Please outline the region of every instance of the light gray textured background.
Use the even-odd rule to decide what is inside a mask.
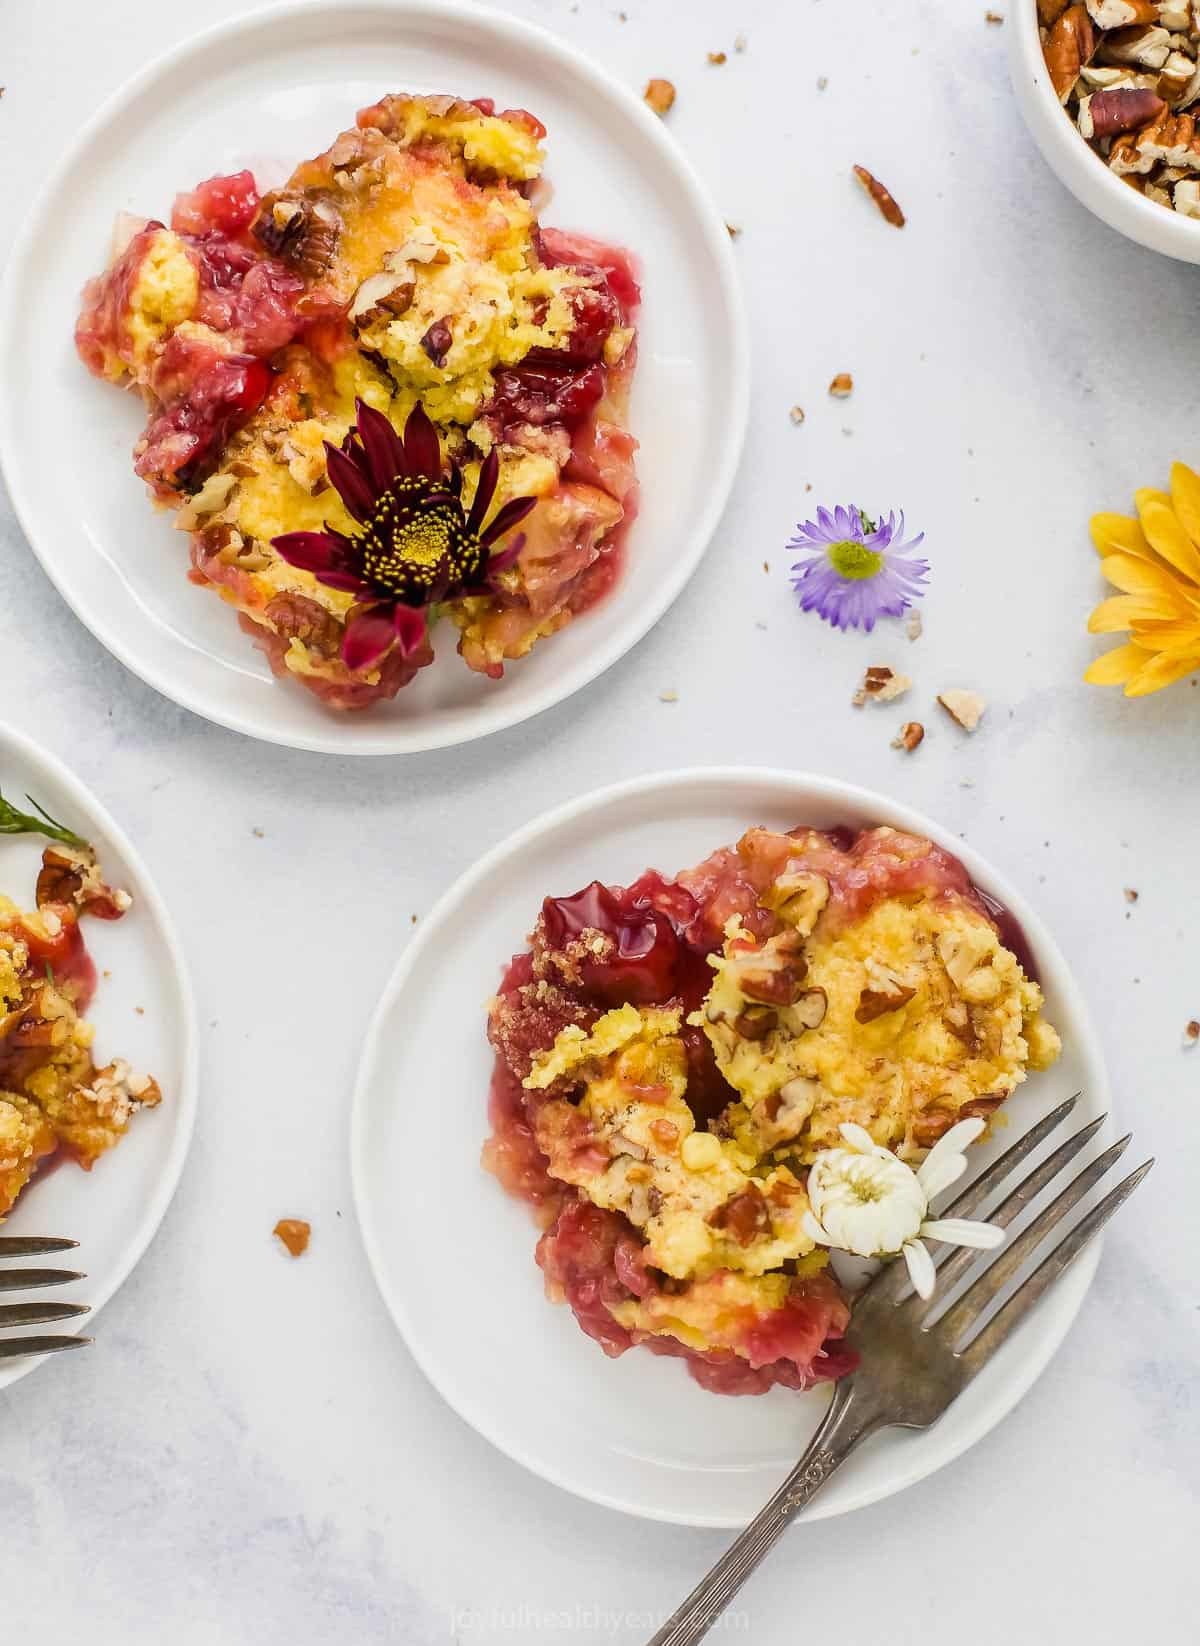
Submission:
[[[1182,1051],[1182,1025],[1200,1012],[1196,801],[1200,697],[1195,681],[1140,704],[1082,686],[1086,611],[1102,592],[1085,524],[1094,507],[1126,508],[1135,485],[1164,483],[1172,455],[1200,462],[1194,335],[1199,274],[1128,245],[1084,214],[1048,174],[1022,128],[1008,86],[1002,28],[984,22],[984,0],[885,0],[862,11],[827,0],[627,0],[628,20],[598,0],[510,0],[510,9],[554,29],[634,87],[663,74],[680,88],[670,126],[734,223],[751,316],[755,381],[749,450],[731,506],[703,568],[658,630],[594,688],[534,722],[474,747],[402,761],[342,761],[257,746],[174,709],[107,656],[62,605],[0,502],[0,712],[72,764],[135,837],[172,906],[190,952],[204,1023],[202,1108],[190,1166],[157,1242],[100,1323],[97,1348],[48,1366],[0,1399],[0,1591],[7,1628],[28,1646],[74,1641],[275,1646],[612,1641],[635,1646],[721,1548],[722,1535],[645,1525],[572,1500],[497,1455],[442,1406],[398,1341],[363,1263],[349,1199],[345,1121],[359,1035],[410,923],[487,844],[554,802],[610,779],[705,760],[795,765],[886,789],[960,830],[1040,903],[1094,1004],[1121,1113],[1160,1164],[1111,1237],[1094,1290],[1057,1363],[999,1430],[939,1477],[851,1518],[797,1529],[744,1600],[755,1642],[1096,1643],[1191,1636],[1195,1615],[1200,1429],[1196,1191],[1200,1054]],[[0,9],[0,221],[19,216],[70,133],[121,80],[200,24],[239,12],[236,0],[196,8],[4,1]],[[850,499],[909,511],[936,566],[923,639],[840,637],[789,606],[782,541],[810,504]],[[912,704],[854,714],[847,703],[864,664],[895,663],[917,676]],[[966,741],[931,705],[948,685],[977,686],[992,702],[981,732]],[[885,228],[847,177],[853,161],[878,170],[910,215],[903,235]],[[269,1234],[280,1214],[312,1219],[311,1254],[290,1264]],[[931,736],[911,760],[887,746],[908,713],[927,720]],[[830,401],[824,387],[837,370],[855,374],[854,398]],[[470,1307],[470,1276],[448,1277]]]

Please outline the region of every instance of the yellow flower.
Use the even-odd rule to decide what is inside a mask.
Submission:
[[[1200,477],[1181,462],[1171,466],[1171,495],[1146,487],[1135,494],[1138,519],[1107,513],[1096,514],[1091,521],[1092,540],[1102,557],[1101,572],[1121,593],[1102,602],[1092,613],[1087,627],[1092,634],[1129,633],[1129,642],[1097,658],[1084,674],[1088,683],[1124,686],[1125,696],[1144,696],[1200,669]]]

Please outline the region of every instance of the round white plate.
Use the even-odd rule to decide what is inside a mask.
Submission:
[[[194,1007],[186,967],[176,934],[152,880],[132,845],[96,799],[58,762],[11,728],[0,724],[0,790],[23,811],[28,792],[55,817],[95,844],[106,879],[132,894],[132,908],[116,923],[84,918],[82,931],[101,977],[87,1017],[96,1027],[95,1051],[99,1064],[118,1056],[158,1079],[164,1099],[156,1109],[135,1114],[125,1138],[87,1173],[68,1160],[30,1184],[0,1228],[4,1235],[59,1235],[78,1240],[79,1250],[38,1261],[83,1272],[87,1278],[49,1293],[11,1293],[12,1301],[34,1301],[43,1296],[88,1303],[93,1313],[36,1331],[97,1336],[97,1345],[83,1354],[103,1353],[103,1332],[93,1331],[94,1316],[128,1276],[153,1237],[177,1186],[193,1130],[197,1085],[197,1043]],[[34,885],[46,840],[39,836],[0,836],[0,891],[24,908],[33,907]],[[0,1391],[43,1363],[43,1357],[0,1361]]]
[[[622,656],[670,606],[699,562],[728,496],[742,446],[748,406],[748,345],[729,239],[723,223],[662,123],[628,90],[543,30],[455,0],[321,0],[255,13],[190,41],[133,80],[87,127],[38,202],[13,252],[0,305],[0,454],[16,511],[44,567],[83,622],[127,666],[168,697],[215,722],[266,741],[336,753],[391,754],[448,746],[518,723],[576,692]],[[407,90],[493,96],[499,106],[528,106],[548,127],[546,176],[554,191],[543,220],[632,248],[640,263],[644,296],[630,425],[640,442],[641,511],[629,534],[625,572],[608,598],[493,682],[471,673],[456,655],[452,628],[443,625],[437,661],[395,699],[363,713],[335,715],[299,686],[276,682],[227,605],[187,582],[188,540],[152,508],[129,455],[145,417],[137,399],[87,375],[71,342],[82,284],[105,265],[113,217],[120,210],[167,217],[175,193],[210,175],[250,165],[262,186],[281,182],[301,158],[322,151],[362,108],[386,93]]]
[[[533,1254],[537,1233],[526,1207],[508,1196],[479,1166],[492,1059],[484,1031],[484,1005],[511,954],[521,950],[546,893],[570,894],[594,878],[627,884],[649,865],[672,873],[738,837],[746,827],[886,823],[926,835],[957,853],[978,883],[1008,905],[1022,922],[1040,967],[1050,1020],[1063,1032],[1064,1054],[1053,1071],[1032,1077],[1010,1104],[1009,1140],[1066,1096],[1079,1090],[1081,1122],[1107,1108],[1107,1084],[1084,1003],[1057,946],[1024,899],[975,853],[923,816],[876,794],[823,778],[772,770],[716,769],[653,776],[584,797],[531,824],[492,851],[452,888],[413,936],[382,998],[364,1048],[352,1120],[352,1173],[367,1255],[389,1308],[420,1367],[459,1414],[508,1455],[569,1491],[633,1514],[703,1526],[740,1527],[762,1506],[794,1462],[828,1401],[827,1390],[730,1399],[701,1391],[679,1362],[633,1351],[611,1361],[581,1332],[569,1310],[546,1302]],[[856,1508],[910,1485],[960,1454],[1010,1410],[1051,1357],[1074,1317],[1095,1269],[1095,1243],[936,1427],[923,1435],[891,1430],[864,1445],[807,1512],[817,1519]]]

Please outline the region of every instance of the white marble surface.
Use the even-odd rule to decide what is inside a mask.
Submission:
[[[43,577],[2,505],[0,712],[70,762],[136,837],[172,906],[190,949],[204,1025],[202,1109],[189,1169],[157,1242],[99,1323],[96,1348],[48,1366],[0,1399],[0,1584],[7,1624],[29,1646],[171,1640],[172,1646],[639,1640],[719,1551],[721,1535],[645,1525],[572,1500],[497,1455],[444,1408],[397,1340],[360,1255],[347,1183],[346,1106],[361,1027],[417,913],[496,836],[584,787],[668,765],[733,759],[807,767],[889,790],[957,827],[1041,903],[1095,1005],[1121,1115],[1161,1162],[1110,1238],[1096,1286],[1056,1365],[990,1439],[936,1478],[854,1517],[798,1529],[744,1598],[744,1624],[762,1646],[799,1639],[1101,1643],[1188,1637],[1193,1624],[1200,1430],[1196,1192],[1200,1055],[1181,1050],[1182,1025],[1200,1010],[1196,820],[1200,695],[1193,682],[1138,704],[1082,686],[1086,612],[1100,592],[1086,515],[1163,479],[1173,454],[1198,460],[1193,331],[1198,274],[1128,245],[1085,215],[1049,176],[1021,127],[1008,89],[1002,28],[985,24],[983,0],[884,0],[864,18],[829,0],[627,0],[628,20],[598,0],[509,0],[638,87],[652,73],[679,85],[671,126],[735,224],[753,328],[755,387],[750,450],[718,541],[676,608],[623,664],[572,703],[491,742],[403,762],[340,761],[256,746],[180,712],[129,676],[80,627]],[[68,133],[127,75],[193,28],[197,9],[7,2],[0,109],[0,212],[19,215]],[[790,607],[781,543],[802,510],[841,498],[908,509],[935,566],[923,640],[842,638]],[[888,748],[900,710],[851,712],[847,700],[866,662],[905,666],[932,734],[913,759]],[[930,698],[948,685],[977,686],[993,705],[972,741],[942,721]],[[910,215],[903,234],[886,229],[848,179],[853,161],[878,169]],[[269,1235],[280,1214],[312,1219],[311,1253],[291,1264]],[[830,401],[824,387],[837,370],[854,372],[854,398]],[[206,17],[233,15],[238,0],[208,0]]]

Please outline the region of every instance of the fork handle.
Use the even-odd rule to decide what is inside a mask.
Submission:
[[[803,1455],[772,1497],[646,1646],[694,1646],[717,1620],[748,1577],[769,1552],[788,1525],[867,1435],[881,1425],[854,1400],[852,1379],[837,1384],[832,1403]]]

